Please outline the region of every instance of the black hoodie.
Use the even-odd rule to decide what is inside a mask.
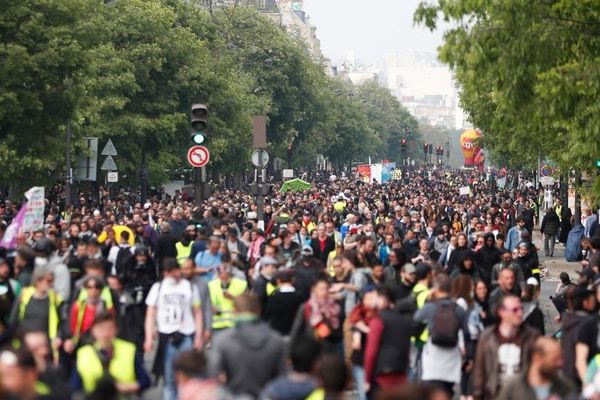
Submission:
[[[560,341],[563,358],[563,372],[565,376],[576,382],[579,387],[581,387],[581,383],[575,365],[575,349],[580,328],[582,324],[590,315],[588,312],[582,310],[578,311],[566,311],[561,317],[561,334]]]
[[[484,235],[484,246],[477,252],[475,261],[477,269],[481,278],[490,289],[491,286],[491,279],[493,266],[501,261],[501,254],[499,249],[495,245],[495,239],[493,233],[488,233]],[[488,238],[494,239],[494,243],[490,247],[488,244]]]

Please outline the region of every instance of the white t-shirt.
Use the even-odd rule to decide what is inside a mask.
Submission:
[[[146,299],[146,306],[157,306],[157,329],[159,333],[168,334],[178,331],[183,334],[190,335],[195,333],[195,322],[193,311],[193,306],[200,306],[200,297],[196,285],[192,285],[188,280],[182,279],[177,283],[172,284],[163,281],[162,284],[158,282],[153,285]]]

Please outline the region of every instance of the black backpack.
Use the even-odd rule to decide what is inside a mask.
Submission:
[[[456,311],[456,304],[453,302],[445,301],[441,301],[436,303],[430,330],[429,332],[432,343],[441,347],[455,347],[458,343],[458,332],[460,328],[460,323]]]

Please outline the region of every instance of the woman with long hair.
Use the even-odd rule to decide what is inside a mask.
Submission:
[[[452,213],[452,233],[456,235],[464,231],[464,226],[461,217],[461,215],[456,211]]]

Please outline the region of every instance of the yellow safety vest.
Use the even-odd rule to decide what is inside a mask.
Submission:
[[[418,283],[413,287],[412,291],[416,300],[417,308],[420,309],[425,305],[430,289],[426,286],[422,284]],[[427,342],[429,335],[426,327],[418,338],[419,341],[424,343]]]
[[[325,393],[324,389],[316,389],[305,399],[308,400],[324,400],[325,398]]]
[[[190,257],[193,243],[191,240],[188,246],[184,246],[182,242],[177,242],[176,245],[176,258],[179,265],[182,265],[184,261]]]
[[[83,300],[78,300],[78,310],[76,323],[75,332],[72,332],[73,337],[72,338],[75,344],[77,345],[81,337],[82,331],[81,333],[82,325],[86,308],[86,299]],[[105,304],[105,310],[109,310],[109,308]],[[99,300],[103,301],[102,299]]]
[[[342,201],[339,201],[335,203],[333,207],[338,213],[342,213],[345,209],[346,207],[346,203]]]
[[[51,389],[44,383],[40,381],[36,381],[34,384],[35,391],[37,395],[42,396],[49,396],[51,393]]]
[[[100,299],[103,300],[107,310],[110,309],[114,308],[113,300],[111,292],[109,286],[104,286],[100,294]],[[79,293],[77,300],[79,302],[83,301],[84,303],[88,296],[87,289],[83,288],[82,288]]]
[[[220,279],[214,279],[208,283],[210,298],[212,305],[220,312],[219,314],[213,313],[212,324],[212,329],[222,329],[232,327],[234,326],[233,315],[234,305],[232,300],[228,299],[223,295],[223,291]],[[247,290],[247,282],[237,278],[232,278],[227,290],[232,296],[236,297],[241,295]]]
[[[559,205],[554,207],[556,213],[559,219],[559,221],[562,221],[562,205]]]
[[[135,360],[136,348],[134,344],[117,338],[113,340],[113,355],[108,368],[108,372],[113,379],[118,383],[135,383],[137,379],[135,371]],[[104,375],[102,363],[98,355],[99,350],[95,344],[81,347],[77,352],[77,371],[81,378],[85,392],[90,394],[96,387],[97,383]]]
[[[267,296],[271,296],[277,290],[277,286],[274,284],[270,282],[268,282],[266,286],[266,292]]]
[[[48,333],[48,338],[53,339],[57,338],[59,324],[60,322],[57,308],[62,302],[61,296],[55,293],[51,288],[48,292],[49,304]],[[31,286],[23,288],[19,307],[19,321],[22,321],[25,317],[26,308],[28,304],[35,292],[35,288]]]

